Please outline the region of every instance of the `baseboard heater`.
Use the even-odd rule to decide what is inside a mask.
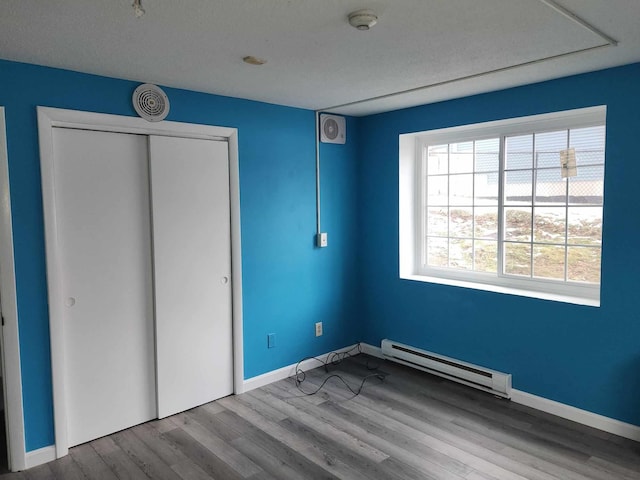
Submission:
[[[409,366],[479,389],[483,390],[502,397],[511,398],[511,374],[506,374],[419,349],[386,339],[383,339],[381,347],[384,358]]]

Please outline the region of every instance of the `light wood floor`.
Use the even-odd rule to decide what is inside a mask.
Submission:
[[[329,370],[339,373],[355,388],[363,376],[369,374],[367,362],[378,363],[387,378],[367,382],[361,394],[355,398],[338,382],[331,379],[319,395],[304,397],[289,379],[242,395],[229,397],[164,420],[150,422],[71,449],[69,456],[25,472],[1,476],[7,479],[157,479],[161,480],[234,479],[347,479],[370,480],[374,479],[561,480],[640,480],[640,444],[567,421],[407,368],[361,355]],[[322,368],[309,373],[302,388],[315,389],[327,375]]]

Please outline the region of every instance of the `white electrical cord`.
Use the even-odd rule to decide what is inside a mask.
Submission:
[[[321,235],[321,209],[320,200],[321,202],[320,193],[320,142],[319,138],[320,126],[319,115],[320,117],[320,111],[315,111],[315,135],[316,173],[316,223],[317,235]]]

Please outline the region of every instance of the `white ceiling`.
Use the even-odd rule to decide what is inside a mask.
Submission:
[[[0,1],[0,58],[279,104],[314,109],[324,109],[376,97],[381,98],[332,109],[337,113],[363,115],[448,99],[640,61],[640,0],[556,0],[561,5],[600,31],[620,42],[617,46],[594,47],[608,44],[606,39],[539,0],[141,0],[147,15],[135,19],[130,0],[4,0]],[[373,8],[380,20],[371,31],[358,31],[347,23],[347,13],[362,8]],[[264,66],[248,66],[241,59],[248,54],[268,60]],[[409,90],[413,92],[389,96],[396,92]]]

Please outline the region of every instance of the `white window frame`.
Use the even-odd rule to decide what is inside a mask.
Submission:
[[[539,133],[561,129],[573,129],[606,124],[606,105],[573,110],[489,122],[400,135],[399,140],[399,256],[400,278],[490,291],[591,306],[600,306],[600,284],[596,285],[547,279],[530,278],[501,274],[500,258],[497,274],[432,267],[424,269],[421,262],[422,248],[422,202],[423,188],[421,180],[422,172],[422,153],[425,145],[439,145],[491,138],[501,138],[501,152],[504,150],[504,137],[509,136]],[[500,200],[499,219],[501,224],[504,209],[502,195],[504,168],[503,153],[501,153],[499,193]],[[503,244],[503,239],[499,237],[499,244]]]

